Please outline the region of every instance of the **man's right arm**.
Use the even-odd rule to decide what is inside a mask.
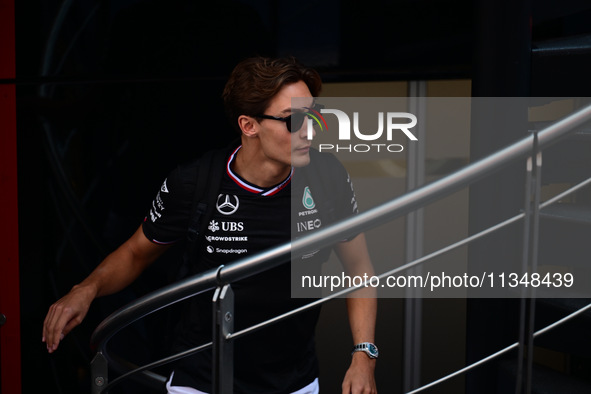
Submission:
[[[44,322],[42,339],[46,344],[49,354],[56,350],[61,340],[66,335],[84,319],[93,300],[98,297],[115,293],[121,290],[133,282],[143,271],[146,267],[160,256],[169,247],[151,242],[144,234],[141,225],[133,236],[105,258],[85,280],[73,287],[71,291],[50,307]]]

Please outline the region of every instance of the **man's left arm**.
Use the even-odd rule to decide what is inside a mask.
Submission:
[[[365,287],[351,294],[347,299],[347,308],[354,345],[366,342],[374,343],[377,308],[376,290],[371,287]],[[351,364],[345,376],[342,386],[342,394],[377,393],[374,374],[376,359],[370,357],[362,351],[353,353]],[[360,234],[351,240],[339,243],[335,249],[347,275],[370,279],[374,274],[366,243],[364,234]]]

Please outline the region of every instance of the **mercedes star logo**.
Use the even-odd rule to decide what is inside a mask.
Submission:
[[[231,215],[237,211],[239,206],[239,198],[235,195],[219,194],[217,201],[216,207],[219,212],[224,215]]]

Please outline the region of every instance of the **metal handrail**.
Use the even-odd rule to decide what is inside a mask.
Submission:
[[[528,135],[522,139],[445,177],[414,190],[386,203],[291,242],[283,244],[251,257],[241,259],[234,263],[193,276],[144,296],[112,314],[100,323],[91,338],[91,346],[106,357],[106,346],[111,337],[119,331],[139,319],[165,307],[221,285],[243,279],[274,267],[289,260],[291,255],[303,254],[307,250],[320,248],[333,244],[344,237],[361,232],[385,223],[455,192],[517,160],[530,156],[534,142],[534,135]],[[577,127],[591,119],[591,104],[537,132],[539,150],[546,148]]]
[[[139,367],[135,366],[132,370],[117,359],[113,360],[119,368],[127,368],[125,373],[115,379],[106,386],[103,391],[138,373],[144,373],[144,379],[151,379],[159,383],[164,384],[167,378],[147,371],[213,347],[211,341],[182,352]],[[474,241],[524,218],[525,214],[521,213],[468,237],[407,263],[392,270],[379,275],[380,279],[409,269]],[[229,334],[226,339],[235,339],[266,326],[277,322],[338,297],[342,297],[356,290],[357,286],[341,290],[323,298],[312,302],[301,307],[287,312],[239,331]],[[518,343],[514,344],[488,356],[448,375],[411,391],[406,394],[414,394],[458,376],[508,352],[517,347]],[[539,208],[542,209],[591,184],[591,177],[562,192],[540,204]],[[590,304],[534,333],[535,338],[576,317],[585,311],[591,308]]]

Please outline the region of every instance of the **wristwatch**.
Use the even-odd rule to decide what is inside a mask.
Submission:
[[[356,352],[365,352],[370,358],[374,359],[378,358],[379,353],[376,345],[372,343],[368,342],[364,342],[356,345],[355,345],[351,354],[352,355]]]

